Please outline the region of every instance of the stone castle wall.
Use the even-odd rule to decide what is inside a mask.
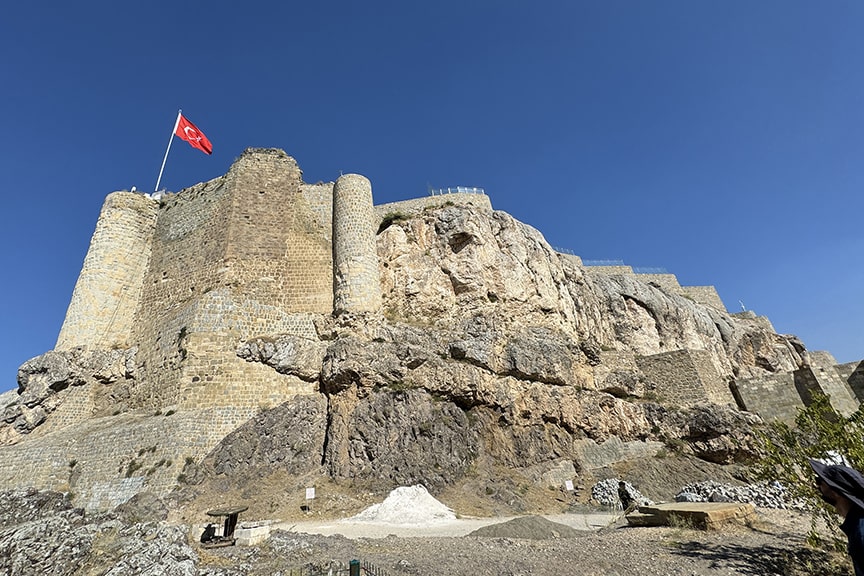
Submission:
[[[674,294],[681,294],[682,292],[681,287],[675,275],[666,273],[637,273],[636,275],[639,280],[645,283],[649,283],[657,286],[667,292]]]
[[[855,362],[838,365],[835,368],[841,376],[847,383],[858,401],[864,403],[864,361]]]
[[[148,490],[159,496],[166,496],[177,483],[187,459],[198,461],[214,448],[234,427],[221,424],[233,419],[224,409],[213,408],[157,415],[127,414],[84,421],[60,431],[34,438],[25,443],[3,447],[0,451],[0,485],[7,489],[34,487],[72,493],[74,502],[90,511],[108,510],[124,502],[142,490]],[[246,410],[245,420],[254,416],[254,410]]]
[[[278,404],[296,394],[308,392],[311,385],[277,373],[263,365],[246,362],[235,355],[239,343],[262,334],[291,333],[315,338],[310,313],[329,313],[332,307],[331,248],[325,229],[330,221],[323,216],[325,199],[319,190],[301,190],[301,173],[294,160],[280,151],[255,151],[242,154],[225,177],[202,187],[198,195],[187,190],[175,196],[160,214],[145,294],[139,312],[141,355],[147,366],[141,404],[150,408],[215,406],[244,408]],[[231,417],[237,423],[242,422],[242,409]],[[144,351],[145,341],[156,344]]]
[[[777,420],[792,423],[800,410],[812,402],[815,394],[828,394],[833,409],[847,417],[857,410],[862,400],[861,378],[864,373],[862,362],[826,367],[813,366],[802,368],[793,372],[770,375],[761,378],[738,380],[732,385],[740,409],[759,414],[766,421]]]
[[[648,356],[640,356],[636,358],[637,365],[643,376],[646,390],[653,390],[660,401],[677,406],[689,406],[707,402],[722,404],[734,402],[734,397],[715,368],[708,352],[700,350],[677,350]]]
[[[713,286],[681,286],[682,294],[692,299],[696,302],[704,305],[711,306],[719,310],[723,311],[727,310],[715,287]]]
[[[127,192],[115,192],[106,197],[62,327],[57,340],[56,349],[63,350],[79,346],[94,348],[128,347],[131,343],[135,312],[140,298],[143,279],[149,259],[157,210],[157,204],[144,195]]]
[[[765,421],[772,421],[777,420],[789,423],[793,422],[798,411],[806,406],[795,385],[795,377],[793,373],[779,373],[760,378],[739,380],[735,381],[732,386],[739,408],[746,411],[759,414]]]

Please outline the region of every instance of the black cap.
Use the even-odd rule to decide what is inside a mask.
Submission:
[[[827,485],[842,495],[864,512],[864,476],[856,470],[846,466],[840,465],[828,465],[820,461],[811,458],[809,462],[816,475]]]

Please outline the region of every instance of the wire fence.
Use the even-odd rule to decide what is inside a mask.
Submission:
[[[280,573],[286,576],[390,576],[387,572],[366,561],[353,560],[347,564],[339,561],[332,561],[326,566],[308,566],[289,569]]]

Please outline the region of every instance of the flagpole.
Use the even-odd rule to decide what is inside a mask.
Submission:
[[[178,115],[171,133],[169,140],[160,170],[154,192],[158,192],[161,179],[173,139],[174,136],[180,121],[182,110],[178,110]]]

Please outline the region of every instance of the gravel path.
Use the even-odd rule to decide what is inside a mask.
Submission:
[[[454,537],[465,536],[480,528],[512,520],[517,517],[498,517],[494,518],[464,518],[413,523],[366,522],[349,519],[341,520],[284,522],[274,525],[274,529],[279,529],[295,533],[315,534],[328,536],[341,535],[350,539],[369,538],[382,538],[392,535],[400,537]],[[619,514],[564,514],[543,516],[547,519],[578,530],[587,531],[596,530],[608,525],[621,515]]]
[[[275,531],[268,541],[256,547],[218,549],[202,557],[202,573],[214,575],[273,574],[292,566],[327,566],[334,561],[346,562],[354,557],[371,563],[391,576],[440,574],[489,576],[546,575],[576,574],[584,576],[674,575],[697,576],[720,575],[768,575],[797,576],[807,574],[837,575],[851,573],[844,567],[831,572],[827,555],[806,549],[803,539],[809,518],[794,512],[769,510],[760,512],[753,527],[743,526],[708,532],[679,528],[634,528],[613,526],[599,530],[583,531],[574,536],[533,539],[517,530],[530,526],[548,529],[548,523],[530,517],[512,526],[521,537],[429,536],[348,537]],[[476,521],[463,521],[462,527]]]

